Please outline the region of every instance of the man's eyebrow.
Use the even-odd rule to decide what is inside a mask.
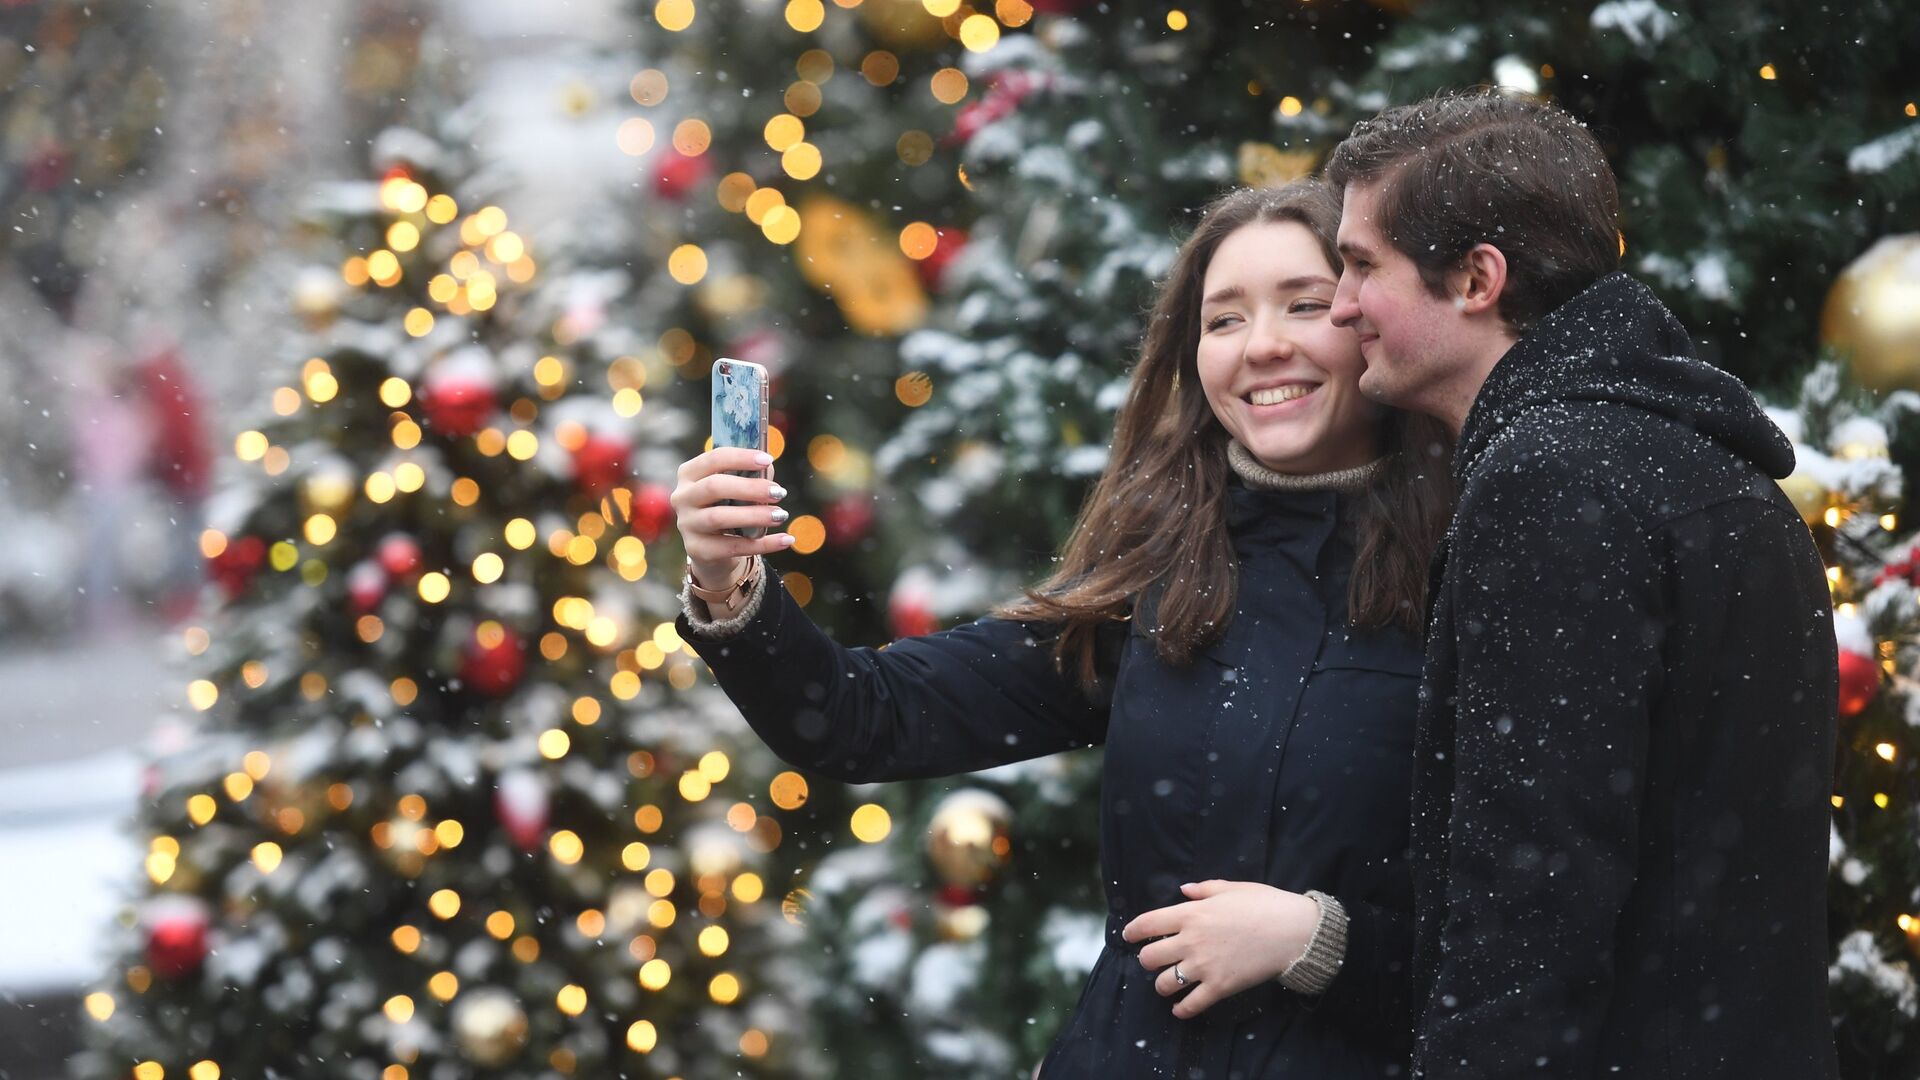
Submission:
[[[1370,249],[1360,243],[1349,241],[1342,241],[1337,244],[1336,248],[1344,258],[1363,257],[1371,254]]]

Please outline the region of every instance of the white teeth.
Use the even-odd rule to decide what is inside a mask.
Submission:
[[[1317,387],[1297,384],[1253,391],[1247,398],[1252,405],[1273,405],[1295,400],[1310,394]]]

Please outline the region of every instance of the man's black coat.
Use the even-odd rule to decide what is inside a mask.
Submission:
[[[1455,458],[1459,508],[1436,567],[1417,739],[1413,831],[1416,889],[1417,1074],[1436,1080],[1524,1077],[1820,1080],[1837,1072],[1827,1010],[1826,874],[1836,706],[1836,653],[1825,573],[1806,526],[1772,479],[1792,471],[1792,448],[1739,381],[1694,358],[1684,327],[1639,283],[1618,273],[1601,280],[1527,332],[1494,369],[1472,407]]]

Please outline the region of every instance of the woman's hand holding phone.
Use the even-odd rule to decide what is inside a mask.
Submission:
[[[749,557],[783,551],[794,543],[791,534],[769,532],[752,540],[729,532],[741,528],[776,528],[788,521],[788,513],[776,505],[787,493],[773,481],[773,459],[764,452],[745,448],[718,447],[686,461],[679,467],[676,486],[670,500],[696,583],[707,589],[724,589],[741,578]],[[765,478],[731,474],[764,472]]]

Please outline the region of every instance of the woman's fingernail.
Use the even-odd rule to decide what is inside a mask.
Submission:
[[[780,542],[783,547],[791,547],[796,541],[795,535],[788,533],[784,533],[780,535]]]
[[[770,498],[776,501],[783,499],[787,494],[787,490],[782,486],[775,484],[770,487],[769,494]]]
[[[753,459],[756,464],[763,467],[769,466],[773,463],[773,459],[769,454],[762,452],[757,452]]]
[[[772,523],[776,525],[786,522],[790,516],[788,512],[781,508],[776,507],[772,511]]]

